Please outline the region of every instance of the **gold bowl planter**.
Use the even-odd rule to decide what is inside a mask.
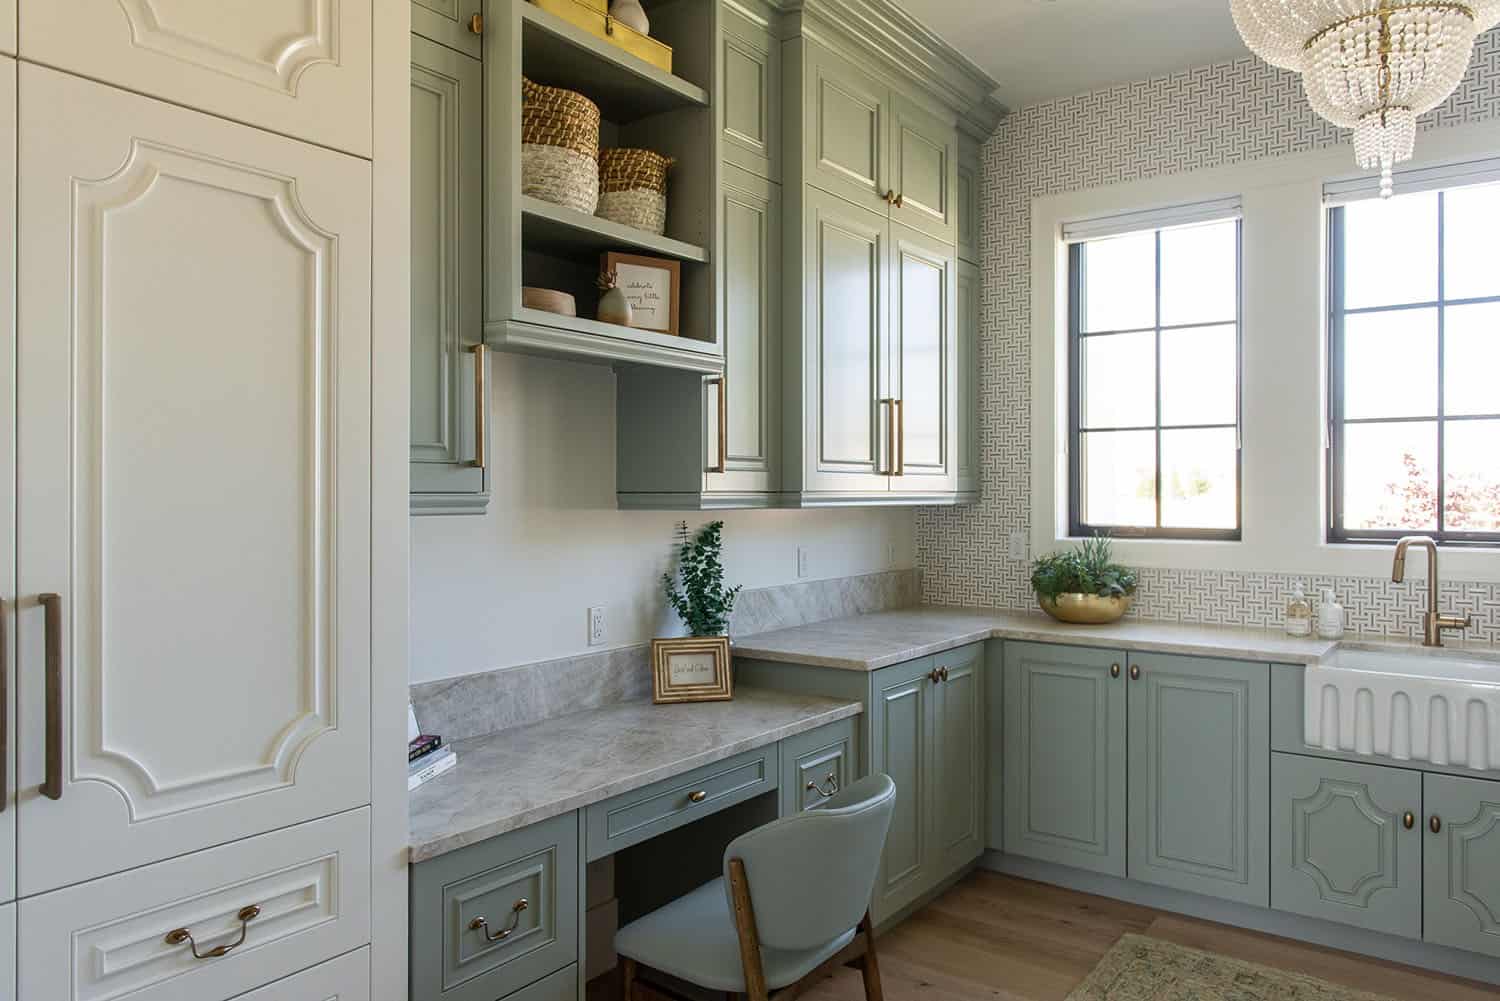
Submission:
[[[1131,606],[1132,596],[1119,597],[1077,593],[1065,593],[1053,598],[1046,598],[1038,595],[1038,603],[1045,612],[1058,621],[1076,624],[1107,624],[1115,622],[1124,616]]]

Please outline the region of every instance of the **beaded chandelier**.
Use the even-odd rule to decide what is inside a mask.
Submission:
[[[1393,165],[1412,158],[1418,116],[1442,103],[1456,89],[1466,71],[1477,35],[1500,22],[1500,0],[1410,0],[1229,0],[1236,27],[1250,49],[1270,64],[1300,73],[1310,105],[1322,117],[1340,127],[1353,129],[1356,158],[1361,169],[1381,169],[1381,197],[1391,196]]]

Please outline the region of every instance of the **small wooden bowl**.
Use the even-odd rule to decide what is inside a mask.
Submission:
[[[573,295],[556,290],[522,286],[522,306],[570,317],[577,317],[576,301]]]

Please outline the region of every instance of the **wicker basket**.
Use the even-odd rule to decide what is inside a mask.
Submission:
[[[675,160],[650,150],[625,148],[609,148],[600,151],[601,192],[597,210],[599,216],[659,235],[665,232],[667,174]]]
[[[589,214],[597,208],[599,197],[599,150],[600,110],[592,101],[577,92],[540,85],[522,77],[522,193]]]

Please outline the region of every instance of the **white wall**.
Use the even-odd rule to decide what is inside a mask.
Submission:
[[[675,622],[661,597],[659,577],[671,559],[674,524],[685,519],[692,528],[719,517],[725,522],[726,581],[752,588],[797,582],[797,547],[808,547],[808,579],[832,578],[914,565],[911,510],[758,511],[693,514],[616,511],[614,377],[607,367],[495,353],[491,369],[493,496],[485,516],[418,517],[411,520],[411,682],[427,681],[638,643],[674,631]],[[587,608],[604,605],[608,634],[603,648],[587,647]]]

